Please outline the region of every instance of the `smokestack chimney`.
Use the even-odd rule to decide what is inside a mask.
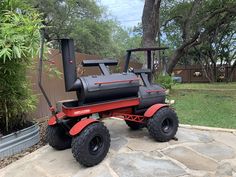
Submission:
[[[77,79],[76,66],[75,58],[74,43],[73,39],[62,39],[60,40],[61,44],[62,57],[63,63],[64,77],[65,85],[65,89],[67,92],[72,91],[78,91],[81,87],[81,83],[79,79]]]

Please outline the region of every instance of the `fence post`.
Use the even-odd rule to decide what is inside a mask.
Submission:
[[[189,83],[193,82],[191,80],[191,71],[193,70],[189,69],[188,72],[189,70]]]

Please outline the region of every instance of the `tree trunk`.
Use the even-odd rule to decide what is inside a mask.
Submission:
[[[178,62],[180,58],[184,55],[184,49],[180,47],[181,48],[179,48],[175,50],[173,55],[171,56],[169,60],[171,62],[168,62],[167,67],[167,72],[170,76],[171,75],[174,68]]]
[[[213,69],[214,73],[213,80],[215,83],[217,80],[217,68],[216,63],[213,63]]]
[[[215,60],[217,59],[214,59],[218,57],[217,56],[212,54],[213,53],[209,52],[209,57],[212,64],[209,66],[213,65],[212,74],[212,81],[215,82],[217,81],[217,69],[216,66],[217,68]]]
[[[200,34],[198,31],[197,31],[194,36],[184,43],[178,48],[175,50],[173,54],[170,58],[167,65],[167,72],[170,76],[171,75],[174,68],[180,59],[188,50],[190,48],[195,45],[198,38]]]
[[[175,50],[172,56],[171,56],[167,66],[167,72],[170,76],[174,68],[180,59],[196,41],[198,38],[200,34],[199,30],[197,29],[196,28],[196,32],[191,35],[190,30],[191,23],[190,23],[192,19],[195,15],[197,11],[196,12],[196,7],[200,5],[201,0],[194,0],[190,9],[182,27],[182,35],[183,43],[180,47]]]
[[[160,8],[161,0],[145,0],[145,1],[142,18],[142,26],[143,30],[142,45],[144,47],[151,47],[156,46],[156,42],[157,34],[159,33],[160,29],[160,18],[159,20],[160,14]]]

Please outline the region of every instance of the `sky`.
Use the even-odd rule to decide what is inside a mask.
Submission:
[[[138,24],[141,20],[144,3],[144,1],[142,0],[100,0],[102,5],[106,7],[108,11],[112,18],[115,18],[123,27],[127,28],[132,27]]]

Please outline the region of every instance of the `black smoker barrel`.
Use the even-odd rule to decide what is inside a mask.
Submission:
[[[122,99],[132,97],[138,97],[139,84],[139,80],[134,73],[118,73],[110,74],[109,69],[106,67],[110,65],[115,65],[119,62],[112,60],[92,60],[90,61],[86,60],[82,63],[84,67],[96,66],[100,67],[101,71],[102,71],[102,75],[85,76],[83,77],[77,78],[75,58],[74,44],[72,39],[62,39],[61,44],[63,64],[65,84],[66,91],[76,91],[78,99],[80,105],[84,104],[91,103],[106,101],[110,101],[118,99]]]

